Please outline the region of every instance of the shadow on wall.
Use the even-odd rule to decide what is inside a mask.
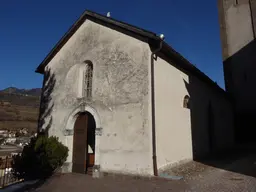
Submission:
[[[197,79],[197,83],[192,76],[189,76],[189,83],[184,80],[184,83],[187,90],[189,94],[189,97],[188,110],[190,110],[191,132],[192,136],[192,141],[193,159],[197,160],[198,159],[203,158],[208,155],[210,154],[213,149],[213,136],[212,132],[211,127],[213,127],[213,123],[211,119],[211,105],[210,101],[207,97],[206,99],[205,91],[201,90],[198,90],[198,81]]]
[[[188,107],[190,111],[191,125],[192,142],[193,156],[194,161],[213,167],[229,171],[256,177],[256,146],[244,146],[229,148],[222,148],[222,144],[228,139],[228,132],[224,133],[223,129],[225,128],[225,121],[226,116],[223,117],[223,114],[218,114],[219,112],[216,107],[218,106],[218,100],[214,101],[216,102],[210,100],[205,93],[206,90],[203,87],[200,91],[198,85],[198,81],[194,76],[189,76],[189,83],[184,80],[185,85],[190,97]],[[219,122],[224,124],[219,130],[218,126]],[[220,96],[224,92],[219,92]],[[218,90],[216,90],[216,94],[218,94]],[[218,118],[218,122],[216,122],[216,118]]]
[[[40,108],[39,112],[38,127],[38,131],[40,134],[44,134],[48,135],[49,128],[51,127],[52,121],[52,116],[51,114],[53,109],[54,103],[53,104],[51,95],[55,86],[56,81],[54,73],[53,75],[50,70],[47,70],[44,75],[43,87],[42,90]]]
[[[255,87],[256,81],[255,75],[256,67],[256,40],[254,40],[248,44],[233,55],[224,61],[224,69],[226,89],[230,95],[234,104],[236,111],[236,118],[235,127],[236,141],[241,143],[248,142],[256,142],[256,123],[255,119],[256,115],[256,104],[255,100],[256,96],[256,91]]]

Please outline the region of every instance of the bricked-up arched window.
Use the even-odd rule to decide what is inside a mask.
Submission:
[[[189,110],[190,106],[189,100],[190,102],[190,98],[187,94],[184,98],[183,102],[183,106],[184,108],[188,108]]]
[[[84,84],[85,90],[84,95],[87,99],[91,99],[92,95],[92,86],[93,70],[93,64],[92,62],[87,60],[86,62],[85,60],[85,63],[87,67],[86,66],[85,77],[85,86]]]

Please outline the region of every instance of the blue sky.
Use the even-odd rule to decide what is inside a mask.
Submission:
[[[224,84],[218,19],[217,4],[217,0],[198,0],[194,1],[188,0],[163,0],[159,1],[151,0],[131,0],[127,1],[115,0],[74,0],[70,1],[60,0],[46,0],[42,1],[28,0],[3,0],[0,6],[0,64],[1,68],[0,75],[0,89],[12,86],[20,88],[34,88],[42,86],[42,75],[38,74],[34,72],[36,68],[48,53],[51,49],[85,9],[91,10],[105,15],[110,11],[113,18],[141,27],[159,34],[164,33],[167,41],[174,49],[180,53],[223,88]]]

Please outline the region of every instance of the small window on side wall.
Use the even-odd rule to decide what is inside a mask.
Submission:
[[[189,109],[190,107],[190,97],[187,95],[186,95],[183,100],[183,108],[185,108]]]

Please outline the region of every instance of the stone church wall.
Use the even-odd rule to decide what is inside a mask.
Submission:
[[[82,108],[89,108],[94,110],[98,115],[101,127],[97,127],[96,129],[102,130],[98,140],[101,143],[95,144],[99,153],[96,156],[96,163],[100,165],[101,171],[105,171],[129,173],[138,173],[144,175],[152,174],[153,170],[152,166],[151,121],[151,113],[149,92],[150,88],[149,66],[150,56],[150,50],[148,44],[112,29],[98,24],[87,19],[82,25],[50,62],[47,67],[48,74],[51,78],[45,77],[45,82],[52,81],[54,84],[49,92],[45,91],[45,97],[48,96],[49,103],[45,110],[45,114],[44,123],[41,124],[40,129],[48,128],[50,135],[54,135],[59,137],[61,141],[69,147],[69,156],[67,162],[72,163],[72,152],[73,138],[72,133],[73,125],[72,116]],[[80,72],[86,60],[92,61],[93,67],[92,100],[88,101],[81,98],[81,91],[79,88],[83,79]],[[47,83],[44,86],[46,91]]]
[[[160,57],[159,56],[155,64],[155,76],[156,112],[157,151],[158,167],[163,169],[167,166],[180,162],[203,157],[214,151],[219,151],[232,146],[233,142],[233,115],[231,103],[224,93],[224,91],[217,90],[186,71],[181,71],[175,67],[172,62]],[[189,108],[184,108],[183,105],[184,99],[186,95],[190,97],[189,102]],[[211,109],[209,113],[209,106],[211,106]]]

